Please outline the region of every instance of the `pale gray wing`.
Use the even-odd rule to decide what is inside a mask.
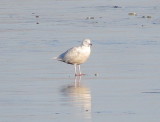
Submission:
[[[57,59],[64,62],[71,64],[72,64],[76,63],[74,62],[75,60],[78,56],[80,52],[80,47],[74,47],[70,49],[58,56]]]

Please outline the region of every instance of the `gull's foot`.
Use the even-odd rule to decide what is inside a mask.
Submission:
[[[75,74],[75,76],[82,76],[87,74]]]

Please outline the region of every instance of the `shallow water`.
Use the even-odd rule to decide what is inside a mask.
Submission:
[[[159,33],[160,29],[160,18],[159,14],[160,8],[159,0],[148,1],[150,0],[133,1],[119,0],[121,1],[107,0],[82,1],[64,0],[30,0],[26,1],[16,0],[12,1],[8,0],[1,0],[0,9],[0,62],[0,122],[26,122],[30,121],[34,122],[73,121],[80,122],[84,121],[88,122],[107,121],[115,122],[119,121],[128,122],[140,122],[144,121],[149,122],[159,122],[160,90],[160,37]],[[93,43],[92,50],[92,54],[88,62],[82,65],[82,71],[87,74],[82,77],[78,77],[74,78],[74,69],[72,65],[68,65],[51,59],[71,47],[79,44],[84,38],[91,38]],[[131,16],[127,14],[132,12],[136,12],[138,16]],[[151,15],[151,19],[146,17]]]

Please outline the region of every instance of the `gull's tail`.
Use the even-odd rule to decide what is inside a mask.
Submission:
[[[63,61],[62,57],[61,59],[60,56],[51,58],[52,59],[60,61]]]
[[[57,60],[57,57],[52,57],[51,59]]]

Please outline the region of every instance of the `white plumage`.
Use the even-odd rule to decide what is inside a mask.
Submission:
[[[81,74],[80,68],[80,64],[84,63],[89,57],[90,56],[91,48],[91,44],[92,46],[90,39],[85,39],[80,46],[75,47],[68,49],[68,50],[57,57],[55,59],[59,61],[65,62],[66,63],[71,64],[75,66],[75,75],[78,76],[84,75],[85,74]],[[78,65],[78,70],[79,70],[77,73],[77,67]]]

